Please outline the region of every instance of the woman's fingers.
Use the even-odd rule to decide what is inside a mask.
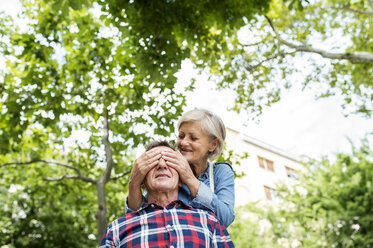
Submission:
[[[162,155],[166,160],[179,161],[184,164],[188,163],[187,161],[182,154],[178,151],[166,151],[162,152]]]
[[[177,169],[180,174],[180,172],[179,170],[184,166],[183,162],[176,152],[172,152],[166,151],[168,152],[162,152],[162,158],[168,163],[175,169]]]
[[[163,153],[162,151],[162,156],[165,160],[167,165],[175,169],[179,174],[181,180],[185,183],[191,179],[189,178],[194,178],[194,176],[193,172],[190,167],[188,162],[185,158],[180,152],[176,151],[173,152],[169,151],[164,151]]]
[[[160,153],[156,154],[148,154],[146,155],[142,164],[143,165],[146,167],[152,167],[151,165],[158,162],[158,161],[162,156],[162,154]]]
[[[175,164],[177,164],[179,162],[179,158],[178,158],[175,156],[171,156],[168,154],[163,153],[162,156],[162,158],[166,161],[171,162]]]
[[[158,162],[162,155],[159,150],[152,149],[152,150],[145,152],[138,157],[135,161],[133,167],[131,171],[130,180],[131,185],[132,183],[136,185],[141,185],[147,173],[154,167],[158,164]]]

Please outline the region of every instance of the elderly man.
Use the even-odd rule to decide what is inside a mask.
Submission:
[[[155,167],[149,171],[145,178],[144,185],[148,193],[148,202],[141,208],[138,211],[129,213],[115,220],[109,225],[103,238],[100,244],[100,248],[109,247],[167,247],[171,248],[178,247],[234,247],[230,237],[224,226],[220,224],[216,216],[211,212],[204,210],[195,209],[178,200],[178,188],[181,184],[178,173],[172,168],[167,166],[163,158],[160,157]],[[158,152],[174,150],[166,141],[152,143],[148,146],[147,151],[158,149]]]

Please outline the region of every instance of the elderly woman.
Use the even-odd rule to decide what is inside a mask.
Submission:
[[[183,185],[179,191],[179,199],[191,205],[196,208],[208,209],[214,212],[217,216],[221,223],[227,227],[234,221],[234,173],[232,167],[227,163],[214,163],[208,162],[217,158],[223,149],[225,136],[225,126],[220,118],[207,110],[200,109],[196,109],[185,113],[180,119],[178,123],[179,134],[177,141],[178,151],[173,151],[158,153],[155,151],[146,152],[136,159],[135,163],[131,172],[129,186],[129,193],[127,201],[127,205],[129,209],[137,210],[145,199],[142,195],[140,187],[148,171],[156,165],[158,160],[162,157],[170,167],[174,168],[178,172]]]

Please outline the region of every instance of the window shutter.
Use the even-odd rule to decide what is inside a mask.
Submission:
[[[267,160],[268,171],[269,170],[271,171],[274,172],[274,166],[273,161]]]
[[[264,169],[265,167],[264,163],[264,159],[263,158],[258,156],[258,159],[260,167]]]

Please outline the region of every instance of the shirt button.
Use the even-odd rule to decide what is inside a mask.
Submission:
[[[166,226],[168,230],[173,230],[173,227],[172,226],[168,224],[167,226]]]
[[[174,248],[173,244],[172,246],[171,244],[170,248]]]

